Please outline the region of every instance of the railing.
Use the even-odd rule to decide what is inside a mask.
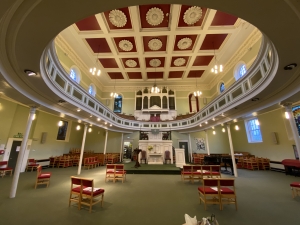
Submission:
[[[41,59],[41,75],[51,90],[65,100],[77,107],[81,108],[95,116],[100,118],[117,127],[132,130],[148,130],[152,129],[167,130],[178,130],[192,128],[223,113],[224,112],[249,99],[251,94],[258,94],[271,82],[276,73],[278,64],[278,58],[277,53],[273,45],[266,36],[263,36],[261,47],[257,57],[251,67],[244,76],[237,81],[229,88],[211,102],[199,112],[193,116],[183,120],[169,121],[151,122],[128,120],[120,117],[95,98],[88,94],[87,90],[83,89],[80,85],[73,81],[62,67],[56,55],[55,50],[54,41],[46,48]],[[110,129],[108,126],[104,128]]]

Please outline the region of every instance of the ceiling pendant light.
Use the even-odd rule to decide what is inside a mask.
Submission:
[[[91,68],[90,68],[89,72],[93,75],[96,75],[96,73],[98,77],[99,75],[100,77],[101,71],[98,67],[97,69],[98,59],[100,47],[100,44],[98,48],[97,57],[95,62],[95,66]]]
[[[151,93],[159,93],[160,91],[160,90],[156,85],[156,79],[155,77],[155,82],[151,89]],[[157,64],[152,65],[155,67],[155,73],[156,75],[156,70]]]
[[[118,95],[115,90],[116,81],[116,77],[115,76],[115,81],[114,90],[115,91],[111,92],[110,96],[113,98],[117,98],[118,96]]]
[[[217,74],[221,72],[223,72],[223,66],[220,64],[219,66],[218,63],[217,58],[215,53],[214,42],[213,45],[214,53],[215,63],[212,69],[211,70],[212,73]]]
[[[195,96],[199,96],[203,93],[201,91],[197,90],[197,78],[196,81],[196,91],[194,91],[194,96],[197,97]]]

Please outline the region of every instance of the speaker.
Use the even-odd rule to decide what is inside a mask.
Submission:
[[[106,106],[109,106],[110,104],[110,100],[108,99],[106,99]]]
[[[274,144],[279,144],[278,138],[276,132],[271,132],[271,137],[272,139]]]
[[[205,98],[203,98],[203,104],[206,105],[207,103],[207,99]]]
[[[43,145],[46,141],[47,137],[47,132],[42,132],[41,142]]]

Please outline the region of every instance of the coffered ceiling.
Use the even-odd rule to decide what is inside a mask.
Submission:
[[[197,81],[198,85],[204,89],[210,89],[215,82],[219,81],[226,72],[226,66],[239,48],[256,28],[235,16],[208,8],[179,5],[158,4],[154,5],[133,6],[105,12],[94,15],[77,22],[61,32],[59,36],[68,44],[83,63],[81,69],[87,73],[104,90],[116,84],[116,89],[133,88],[150,85],[156,80],[158,85],[190,89]],[[225,71],[220,74],[214,74],[210,71],[216,61],[225,67]],[[101,75],[92,77],[88,70],[96,66],[101,69]]]

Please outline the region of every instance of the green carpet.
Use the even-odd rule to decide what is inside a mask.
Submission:
[[[197,189],[199,182],[193,184],[186,181],[182,182],[179,175],[128,174],[125,183],[119,182],[113,183],[112,181],[105,183],[104,179],[105,167],[87,170],[83,170],[80,176],[95,179],[96,186],[105,189],[104,204],[103,208],[98,204],[94,205],[91,214],[86,207],[79,211],[75,205],[68,207],[68,202],[70,187],[70,175],[77,175],[77,167],[61,169],[56,168],[43,170],[53,172],[49,188],[39,187],[34,189],[36,172],[21,173],[16,198],[12,199],[8,198],[11,186],[12,177],[7,176],[0,180],[0,212],[1,224],[8,225],[33,225],[37,224],[48,225],[72,225],[76,224],[92,225],[96,224],[111,225],[125,224],[132,225],[180,225],[185,223],[184,214],[186,213],[199,219],[205,216],[215,214],[221,225],[268,225],[299,224],[300,218],[300,197],[292,199],[289,184],[294,181],[300,181],[300,177],[286,176],[285,174],[271,171],[258,171],[238,170],[239,176],[236,180],[238,211],[236,211],[234,205],[225,205],[222,212],[217,205],[209,205],[205,212],[203,204],[199,204]]]
[[[169,174],[178,175],[181,173],[180,168],[175,166],[175,164],[165,164],[161,165],[153,164],[140,164],[140,167],[135,168],[135,166],[136,162],[131,162],[129,163],[124,163],[124,167],[127,172],[127,174]]]

